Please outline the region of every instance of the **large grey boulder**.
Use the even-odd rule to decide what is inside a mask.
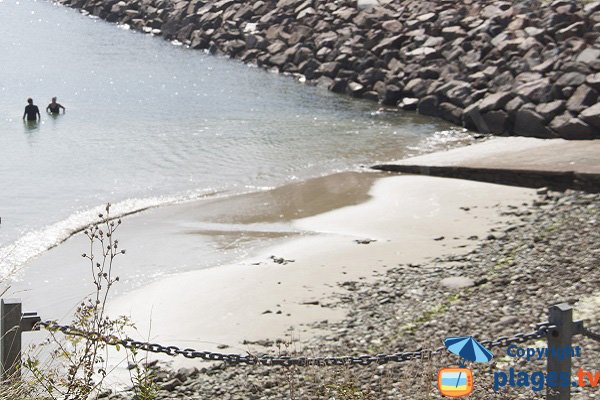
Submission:
[[[593,2],[588,2],[588,3],[584,5],[584,12],[588,15],[590,15],[597,11],[600,11],[600,1],[591,1]]]
[[[555,83],[558,87],[573,86],[578,86],[584,83],[586,79],[586,75],[582,73],[573,71],[571,72],[567,72],[561,75]]]
[[[596,103],[596,104],[592,106],[587,108],[580,113],[578,117],[596,129],[596,133],[600,133],[600,103]]]
[[[217,11],[224,10],[228,8],[232,5],[235,4],[235,0],[221,0],[215,3],[214,4],[215,8]],[[287,1],[285,0],[284,0],[282,1]]]
[[[380,81],[385,79],[386,75],[384,71],[378,68],[369,68],[360,74],[358,79],[361,84],[372,87],[376,83],[374,82]]]
[[[251,18],[254,14],[254,10],[252,5],[245,5],[241,7],[240,7],[238,11],[235,14],[233,18],[234,21],[247,21],[251,19]]]
[[[457,38],[462,37],[466,35],[466,32],[459,26],[452,26],[448,27],[442,28],[441,32],[441,36],[447,41],[451,41],[456,39]]]
[[[353,82],[349,82],[347,86],[347,90],[348,94],[354,97],[359,97],[366,91],[365,87],[361,84],[357,82],[351,81]]]
[[[298,25],[300,26],[296,26],[287,41],[287,44],[291,46],[295,45],[299,43],[303,43],[310,38],[312,33],[312,29],[308,27],[303,25]]]
[[[303,0],[279,0],[276,5],[276,8],[280,9],[283,8],[295,8],[302,3]]]
[[[310,7],[308,7],[298,12],[296,18],[299,20],[303,20],[304,18],[312,16],[317,14],[317,12],[314,8]]]
[[[566,113],[557,117],[551,122],[550,127],[562,138],[573,140],[582,139],[587,139],[600,138],[600,132],[578,118],[574,118],[570,114]]]
[[[530,37],[536,38],[537,39],[541,39],[544,35],[546,31],[543,28],[539,27],[530,26],[524,28],[525,33]]]
[[[182,25],[181,21],[175,20],[168,20],[161,26],[162,34],[166,39],[170,39],[174,38],[178,31],[181,29]]]
[[[277,54],[276,54],[269,58],[269,62],[273,65],[281,68],[282,67],[290,60],[291,56],[285,53],[286,52],[282,52]]]
[[[507,102],[504,108],[508,113],[511,118],[514,117],[518,109],[520,109],[523,104],[525,104],[524,100],[519,97],[516,97],[511,100]]]
[[[547,101],[551,100],[552,86],[548,78],[543,78],[534,81],[525,83],[515,88],[515,92],[520,96],[535,103],[547,102]]]
[[[385,105],[395,105],[401,99],[402,95],[402,89],[395,85],[389,84],[384,86],[382,90],[378,92],[381,103]]]
[[[421,69],[418,72],[419,77],[423,79],[435,79],[439,78],[440,74],[439,70],[437,67],[433,66],[429,66]]]
[[[421,99],[418,104],[417,109],[418,113],[423,115],[434,116],[438,116],[439,114],[438,106],[439,102],[438,97],[434,95],[430,95]]]
[[[461,84],[459,84],[454,87],[446,92],[446,95],[450,102],[463,108],[470,104],[468,104],[472,94],[473,94],[473,87],[465,82],[461,82]]]
[[[190,47],[194,49],[203,49],[208,48],[209,44],[209,39],[204,36],[204,32],[201,30],[197,30],[192,33],[190,40],[191,40]]]
[[[335,93],[342,93],[346,90],[347,84],[348,83],[346,79],[339,78],[335,78],[331,83],[328,88],[331,91]]]
[[[578,62],[586,64],[590,64],[593,62],[597,62],[600,58],[600,49],[588,47],[588,48],[584,49],[577,57],[575,61]]]
[[[476,130],[483,133],[490,133],[490,130],[486,122],[482,116],[479,110],[479,101],[468,106],[464,109],[462,118],[463,126],[469,129]]]
[[[562,100],[557,100],[552,102],[546,103],[542,103],[536,106],[535,111],[543,117],[546,122],[550,122],[554,117],[560,114],[565,110],[565,106],[566,102]]]
[[[248,49],[252,49],[265,50],[268,46],[268,42],[263,36],[256,34],[250,34],[246,36],[246,46]]]
[[[382,23],[382,28],[387,31],[393,34],[397,34],[401,33],[404,27],[403,27],[402,23],[397,20],[393,19],[395,20],[389,20]]]
[[[484,112],[494,110],[498,110],[504,108],[505,106],[514,96],[511,92],[499,92],[497,93],[491,94],[487,96],[482,99],[479,105],[480,112]]]
[[[332,78],[335,78],[340,68],[340,65],[336,62],[328,62],[320,65],[316,72],[319,74]]]
[[[316,72],[320,65],[315,59],[309,59],[297,65],[297,67],[299,72],[304,75],[307,80],[312,80],[318,77],[318,75]],[[326,79],[327,77],[322,76]]]
[[[405,97],[398,104],[398,106],[404,110],[409,111],[413,111],[417,109],[417,105],[419,101],[417,98]]]
[[[313,58],[314,54],[313,52],[310,48],[306,47],[301,47],[295,52],[293,60],[294,64],[298,65]]]
[[[588,75],[586,79],[586,84],[588,85],[597,91],[600,92],[600,72],[596,72],[598,73]]]
[[[349,21],[357,14],[356,10],[350,7],[342,7],[333,12],[332,14],[336,17],[340,19],[345,21]]]
[[[502,134],[508,131],[509,125],[509,116],[507,112],[503,110],[492,110],[494,111],[489,111],[482,114],[482,117],[488,127],[489,133],[498,134]]]
[[[522,107],[516,114],[514,128],[514,132],[519,135],[525,136],[545,138],[549,138],[553,137],[552,132],[547,128],[546,123],[543,117],[531,109]]]
[[[430,12],[423,14],[419,15],[416,17],[417,21],[422,22],[432,22],[436,20],[438,16],[437,14],[432,12]]]
[[[222,21],[222,17],[220,12],[210,12],[205,14],[200,17],[199,22],[203,29],[216,29],[221,25]],[[168,20],[162,27],[164,33],[164,27],[168,24]]]
[[[325,47],[333,48],[335,45],[338,39],[338,35],[334,32],[326,32],[318,35],[314,38],[314,42],[316,47],[320,49],[320,48]]]
[[[445,102],[440,104],[439,108],[441,117],[446,120],[458,125],[462,124],[462,119],[463,109],[449,102]]]
[[[374,48],[373,46],[372,52],[376,54],[380,54],[384,49],[399,49],[401,44],[406,40],[405,35],[397,35],[381,40]]]
[[[412,96],[420,98],[425,96],[428,88],[427,81],[420,78],[416,78],[409,81],[406,85],[404,89],[404,93],[409,96]]]
[[[241,52],[242,51],[246,48],[246,44],[243,40],[237,39],[229,41],[228,41],[223,44],[223,48],[222,48],[225,53],[234,56]]]
[[[582,85],[577,88],[573,94],[567,102],[566,106],[568,110],[573,112],[578,113],[582,111],[586,108],[595,104],[598,98],[598,93],[587,85]]]
[[[283,41],[277,40],[269,45],[266,50],[271,54],[276,54],[282,52],[287,46]]]
[[[357,0],[357,8],[362,10],[364,9],[368,9],[376,7],[380,4],[378,0]]]

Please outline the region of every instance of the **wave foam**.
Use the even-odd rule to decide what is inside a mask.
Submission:
[[[0,247],[0,282],[5,282],[10,279],[29,261],[44,252],[58,245],[77,233],[82,231],[98,220],[98,214],[104,212],[106,205],[100,205],[87,210],[75,212],[65,219],[55,223],[27,233],[7,246]],[[117,218],[137,213],[148,209],[166,205],[180,203],[214,195],[219,192],[206,190],[199,193],[190,194],[183,196],[167,196],[138,199],[128,199],[111,205],[111,216]]]

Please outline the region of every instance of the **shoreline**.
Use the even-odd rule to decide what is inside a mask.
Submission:
[[[532,193],[532,190],[448,179],[411,176],[389,176],[384,173],[368,171],[341,173],[293,184],[267,191],[215,199],[206,199],[148,210],[125,218],[119,238],[127,253],[117,274],[123,278],[117,287],[115,310],[126,311],[121,305],[140,304],[140,310],[148,311],[149,299],[176,299],[182,297],[183,304],[172,307],[186,312],[197,309],[196,302],[201,300],[210,312],[251,309],[241,320],[247,322],[263,316],[267,324],[252,328],[250,334],[230,335],[234,327],[217,323],[212,324],[213,332],[203,335],[191,321],[173,330],[175,313],[159,311],[135,318],[142,333],[150,322],[157,339],[178,339],[192,347],[200,340],[210,342],[209,346],[215,351],[220,343],[243,351],[243,340],[260,341],[284,338],[290,325],[303,329],[317,320],[340,320],[344,314],[327,306],[338,280],[371,276],[372,270],[361,271],[361,266],[379,263],[379,258],[396,259],[398,239],[385,210],[400,212],[390,190],[400,190],[413,209],[421,207],[423,198],[429,199],[430,211],[416,211],[424,219],[431,213],[450,219],[472,214],[477,225],[476,232],[449,234],[454,228],[437,229],[435,224],[430,224],[432,231],[415,236],[410,232],[405,233],[412,241],[401,258],[408,263],[425,262],[415,251],[433,246],[442,254],[454,246],[472,246],[474,242],[467,238],[479,233],[493,209],[483,209],[483,200],[488,190],[505,200],[507,193]],[[87,271],[79,255],[86,248],[84,235],[76,235],[60,245],[44,253],[29,264],[20,280],[11,287],[10,295],[22,297],[25,308],[35,310],[45,319],[56,319],[65,322],[82,297],[92,292]],[[219,290],[207,291],[197,298],[206,278],[227,289],[228,297],[235,299],[237,293],[261,289],[253,296],[258,298],[273,285],[280,300],[267,296],[264,303],[253,301],[215,305],[210,302]],[[457,194],[457,188],[473,188],[481,198],[458,205],[452,200]],[[315,266],[334,265],[330,272],[323,275],[317,268],[315,277],[305,275]],[[180,290],[192,277],[200,282],[198,287],[188,287],[185,297]],[[375,223],[369,212],[381,219],[372,227],[366,230],[361,224]],[[282,264],[275,263],[271,256],[295,261]],[[292,281],[304,282],[304,289],[291,285]],[[277,332],[269,338],[260,335],[262,331]],[[384,193],[372,195],[371,190],[379,186]],[[352,228],[345,223],[356,218],[358,224]],[[458,208],[462,205],[473,208],[470,213]],[[186,321],[187,317],[178,314],[177,321]],[[283,274],[280,281],[273,281],[278,274]],[[159,258],[156,249],[164,248]],[[353,215],[358,212],[363,213],[358,219]],[[379,266],[377,274],[386,271]],[[293,296],[284,303],[287,294]],[[456,229],[470,229],[468,225]],[[33,341],[39,334],[31,334]],[[260,277],[264,282],[253,282]],[[261,314],[269,309],[273,313]]]
[[[535,323],[546,321],[548,305],[566,301],[575,305],[575,318],[583,318],[590,329],[600,330],[598,278],[594,255],[600,251],[597,226],[600,209],[600,195],[569,191],[562,193],[468,182],[470,193],[484,191],[491,207],[484,210],[480,203],[466,210],[461,201],[448,207],[436,228],[449,234],[442,240],[429,234],[432,224],[414,223],[427,227],[420,232],[429,254],[420,254],[421,247],[398,230],[397,217],[412,208],[401,202],[397,209],[381,208],[396,201],[388,195],[399,191],[405,178],[430,193],[426,180],[432,182],[445,201],[467,192],[459,180],[413,176],[381,177],[372,188],[372,200],[297,221],[299,227],[321,233],[317,236],[289,240],[239,263],[173,276],[166,281],[167,293],[143,288],[116,301],[123,310],[143,303],[169,301],[152,310],[153,326],[168,314],[170,306],[180,301],[182,314],[168,315],[168,326],[161,325],[146,339],[156,343],[225,353],[322,357],[390,353],[438,348],[445,337],[470,334],[484,340],[530,331]],[[437,392],[434,383],[438,369],[456,364],[458,360],[443,354],[427,360],[352,367],[294,368],[232,365],[150,355],[150,360],[160,359],[158,366],[151,362],[162,394],[220,398],[225,391],[233,399],[286,397],[293,391],[302,398],[339,394],[343,387],[352,388],[353,393],[384,399],[425,399]],[[476,396],[488,399],[505,399],[508,393],[491,391],[493,370],[545,370],[544,362],[525,363],[505,356],[506,349],[495,348],[493,367],[469,365],[477,376]],[[229,338],[251,338],[237,345],[209,340],[183,340],[172,333],[184,329],[190,335],[204,335],[218,324]],[[593,370],[600,368],[600,354],[595,343],[577,335],[576,342],[583,349],[577,365]],[[293,315],[256,313],[272,305],[278,294],[289,300],[309,300],[305,303],[281,302],[281,309]],[[285,289],[269,292],[277,280],[295,278],[300,296]],[[256,260],[264,263],[271,252],[297,259],[284,265],[267,264],[253,265]],[[233,295],[228,306],[214,302],[222,292],[211,284],[225,281],[224,291]],[[319,274],[309,278],[311,292],[307,291],[304,278],[291,269],[300,267]],[[539,399],[525,388],[509,388],[514,398]],[[573,392],[574,400],[588,399],[594,388],[582,388]],[[421,209],[430,209],[416,190],[413,194]],[[356,237],[377,239],[367,244],[352,243]],[[192,291],[195,279],[210,292]],[[291,331],[282,329],[293,320],[302,321]],[[457,214],[463,223],[447,226],[443,220],[452,221]],[[330,279],[334,270],[343,272],[343,279]],[[247,288],[239,302],[235,297],[241,287]],[[252,338],[247,323],[261,335]],[[324,296],[317,286],[323,282],[328,294]],[[115,398],[130,399],[130,393],[123,392]],[[481,236],[456,239],[460,233]],[[233,325],[228,320],[233,316],[242,323]],[[447,277],[460,277],[460,281],[448,282]],[[444,180],[450,192],[438,186]],[[543,346],[546,342],[529,342],[534,346]],[[401,226],[412,233],[413,225]],[[476,193],[470,200],[482,201]],[[321,262],[329,271],[321,273]],[[279,326],[277,318],[288,321]],[[278,343],[276,332],[284,335]],[[312,315],[301,312],[304,306]],[[517,195],[510,202],[510,193]]]
[[[45,253],[63,244],[82,232],[94,221],[99,212],[104,210],[106,203],[75,211],[65,218],[33,230],[26,231],[23,235],[7,243],[0,246],[0,270],[4,270],[4,277],[10,279],[19,275],[21,270]],[[129,216],[161,208],[188,204],[200,201],[226,201],[230,198],[238,198],[239,196],[260,197],[262,193],[280,188],[312,181],[318,181],[332,175],[348,173],[376,172],[371,170],[365,165],[357,164],[342,170],[323,171],[319,173],[298,179],[291,177],[285,182],[277,182],[275,186],[249,186],[244,189],[232,188],[220,190],[194,188],[186,192],[148,197],[134,197],[111,203],[113,218]],[[430,142],[424,141],[423,147],[410,150],[417,154],[425,154],[468,145],[482,141],[487,138],[475,137],[463,132],[455,137],[432,138]]]
[[[249,64],[295,76],[302,82],[325,87],[334,92],[362,98],[440,118],[479,132],[500,135],[512,134],[545,138],[591,139],[600,137],[600,65],[597,44],[600,37],[600,3],[531,3],[457,2],[368,2],[312,3],[299,0],[260,1],[253,5],[234,0],[214,2],[181,0],[167,5],[158,0],[141,4],[131,1],[101,0],[60,0],[59,3],[106,20],[215,54],[222,54]]]
[[[269,191],[220,199],[213,199],[155,209],[126,219],[119,238],[129,252],[123,262],[139,273],[153,261],[158,265],[185,264],[196,270],[174,271],[110,299],[110,313],[131,315],[139,330],[132,337],[162,344],[228,353],[274,354],[278,352],[278,343],[319,353],[322,344],[331,349],[332,339],[351,328],[344,327],[348,320],[385,310],[402,299],[411,302],[410,309],[396,309],[388,322],[401,325],[410,332],[413,319],[419,321],[439,307],[451,307],[456,294],[486,288],[487,277],[464,265],[475,263],[477,249],[497,243],[505,245],[512,232],[522,230],[532,209],[547,206],[549,199],[561,206],[560,196],[530,189],[444,178],[385,174],[378,172],[350,172],[293,184]],[[29,273],[56,277],[58,282],[45,282],[43,290],[61,291],[61,287],[74,287],[72,272],[74,261],[80,259],[77,240],[71,240],[39,258]],[[212,366],[193,360],[164,357],[156,358],[170,364],[170,370],[188,366],[187,373],[205,380],[198,370],[214,375],[224,370],[221,365]],[[206,239],[220,251],[230,248],[237,258],[200,267],[207,257],[197,242]],[[353,352],[376,352],[389,345],[391,339],[378,335],[375,328],[360,346],[347,347]],[[61,299],[47,293],[35,294],[48,310],[67,300],[63,290]],[[470,283],[463,289],[444,288],[443,279],[455,276]],[[403,284],[397,287],[381,285],[389,275]],[[392,348],[412,349],[408,337]],[[440,159],[451,156],[453,151],[438,153]],[[115,377],[126,373],[122,363]],[[474,329],[467,321],[459,325],[466,329]],[[406,279],[414,280],[407,290]],[[508,328],[500,323],[494,330]],[[459,151],[469,154],[469,146]]]
[[[120,273],[123,278],[116,289],[126,291],[146,283],[155,281],[165,275],[210,267],[243,257],[256,246],[265,248],[264,244],[303,234],[302,230],[292,226],[291,221],[295,218],[307,217],[341,207],[357,204],[367,200],[369,186],[384,173],[367,170],[362,172],[350,171],[312,178],[305,181],[293,182],[271,189],[216,197],[212,196],[150,208],[126,217],[119,233],[125,237],[122,241],[134,261],[122,260],[126,267]],[[81,261],[80,254],[88,247],[85,236],[81,233],[73,235],[30,261],[22,268],[17,280],[11,286],[9,294],[22,296],[26,302],[44,314],[66,300],[74,307],[91,289],[87,269]],[[166,255],[157,259],[155,249],[165,244],[163,238],[166,234],[170,237],[168,244],[178,249],[175,253],[183,255],[174,259]],[[72,307],[63,305],[54,313],[47,317],[62,319]],[[195,256],[205,257],[195,262],[183,259],[189,248],[195,249]],[[67,294],[59,289],[65,285],[78,289]],[[320,193],[319,200],[310,200],[314,193]],[[47,301],[55,296],[51,293],[59,294],[57,300]]]
[[[66,218],[26,232],[15,240],[0,246],[0,269],[6,270],[4,275],[6,279],[12,280],[15,276],[22,281],[21,272],[45,253],[62,245],[85,230],[95,219],[98,213],[103,211],[107,204],[103,204],[75,211]],[[335,170],[305,177],[300,180],[291,179],[271,187],[254,186],[238,192],[232,189],[218,191],[205,189],[192,189],[191,194],[187,192],[179,194],[168,194],[156,197],[150,197],[130,198],[111,204],[113,214],[112,218],[118,218],[135,215],[149,211],[200,202],[227,202],[234,199],[246,196],[250,198],[260,197],[262,193],[268,192],[295,185],[303,185],[307,182],[318,181],[334,175],[360,173],[378,173],[363,165],[355,165],[343,170]],[[430,144],[425,140],[423,147],[418,149],[411,149],[417,154],[425,154],[442,151],[452,148],[466,146],[485,140],[487,138],[474,137],[469,134],[461,134],[451,138],[433,138]]]
[[[457,187],[468,187],[481,192],[485,187],[496,193],[501,202],[507,193],[533,193],[534,190],[451,179],[414,176],[396,176],[372,170],[365,171],[336,173],[267,190],[220,197],[208,196],[200,199],[153,208],[128,216],[120,231],[128,256],[122,261],[125,268],[117,273],[123,278],[116,288],[115,296],[124,296],[143,287],[152,287],[161,290],[161,282],[180,275],[209,273],[217,282],[221,273],[213,271],[224,266],[233,270],[259,269],[265,266],[275,270],[306,267],[310,262],[295,262],[283,265],[274,263],[271,256],[285,260],[300,258],[303,252],[296,243],[306,243],[308,254],[322,254],[320,247],[331,248],[333,253],[340,255],[357,251],[356,259],[362,259],[361,251],[372,255],[381,250],[387,257],[391,257],[385,243],[396,234],[388,230],[392,221],[383,221],[379,227],[368,232],[352,226],[353,215],[347,214],[347,222],[312,223],[352,209],[359,210],[371,209],[374,214],[380,216],[384,209],[394,210],[399,204],[391,202],[392,188],[387,195],[374,195],[370,192],[383,181],[399,181],[391,186],[401,193],[404,200],[413,199],[412,209],[416,216],[429,213],[417,208],[419,202],[440,195],[434,182],[440,182],[448,199],[430,205],[435,214],[444,206],[450,216],[457,210],[448,209],[459,195]],[[84,236],[75,234],[27,264],[18,281],[13,283],[9,294],[22,297],[27,308],[33,308],[46,318],[63,320],[81,299],[92,291],[87,269],[81,267],[80,253],[87,247]],[[431,160],[442,160],[458,153],[461,159],[468,159],[481,146],[494,148],[494,144],[487,142],[421,156]],[[448,233],[431,231],[427,240],[413,242],[414,248],[427,249],[430,245],[442,250],[455,239],[448,238]],[[323,255],[324,261],[318,265],[337,264],[338,271],[346,258]],[[279,335],[296,322],[293,318],[291,323],[279,321]],[[166,246],[169,250],[158,258],[157,249]],[[247,338],[235,337],[229,345],[235,345]],[[424,263],[423,259],[414,258],[405,263]],[[368,224],[371,217],[364,215],[358,220]],[[407,236],[414,241],[416,233],[407,231]],[[310,298],[296,301],[313,303],[316,299]],[[403,189],[401,181],[412,181]],[[421,185],[430,186],[430,192],[424,191]],[[303,315],[305,306],[294,312]],[[480,201],[464,205],[469,209]],[[329,288],[335,287],[336,282],[331,280]],[[472,240],[459,245],[473,245]],[[431,229],[435,230],[436,223],[431,221]],[[458,210],[460,216],[470,213]],[[469,237],[479,234],[455,235]],[[210,341],[224,343],[213,337]],[[254,337],[250,340],[261,340],[266,338]],[[365,240],[365,244],[354,243]],[[469,229],[468,223],[462,229]],[[443,237],[439,242],[433,239]]]
[[[150,341],[214,351],[225,348],[227,352],[261,352],[267,349],[257,343],[274,343],[278,340],[303,342],[327,331],[327,324],[341,321],[347,310],[332,309],[333,296],[339,294],[339,284],[345,281],[370,281],[385,273],[387,269],[399,264],[426,264],[447,253],[465,255],[477,244],[473,237],[481,237],[507,219],[497,215],[500,204],[517,206],[523,202],[532,200],[535,190],[448,179],[412,176],[385,176],[377,179],[370,191],[372,198],[364,202],[292,221],[294,228],[306,233],[261,250],[236,263],[174,275],[127,293],[111,301],[110,312],[131,316],[141,332],[150,332]],[[199,364],[193,361],[173,359],[176,367]],[[321,329],[313,330],[310,325],[322,322]],[[273,262],[272,256],[284,259],[282,264]],[[404,192],[404,197],[394,198],[393,193]]]

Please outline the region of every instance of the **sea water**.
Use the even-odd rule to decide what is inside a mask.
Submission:
[[[457,136],[448,123],[410,113],[381,111],[376,103],[357,100],[298,83],[296,79],[249,67],[236,61],[210,55],[82,15],[77,11],[44,1],[0,0],[0,278],[4,278],[93,220],[104,204],[112,201],[118,214],[195,198],[260,190],[292,182],[422,152]],[[43,115],[38,124],[24,124],[22,116],[27,97],[32,97]],[[53,118],[44,111],[53,95],[66,107],[66,113]]]

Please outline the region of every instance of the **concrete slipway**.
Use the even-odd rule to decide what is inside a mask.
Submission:
[[[372,167],[378,170],[395,172],[457,178],[527,187],[548,187],[555,190],[574,189],[596,192],[600,192],[600,140],[576,141],[569,141],[561,139],[541,139],[521,137],[501,137],[464,147],[406,159]]]

